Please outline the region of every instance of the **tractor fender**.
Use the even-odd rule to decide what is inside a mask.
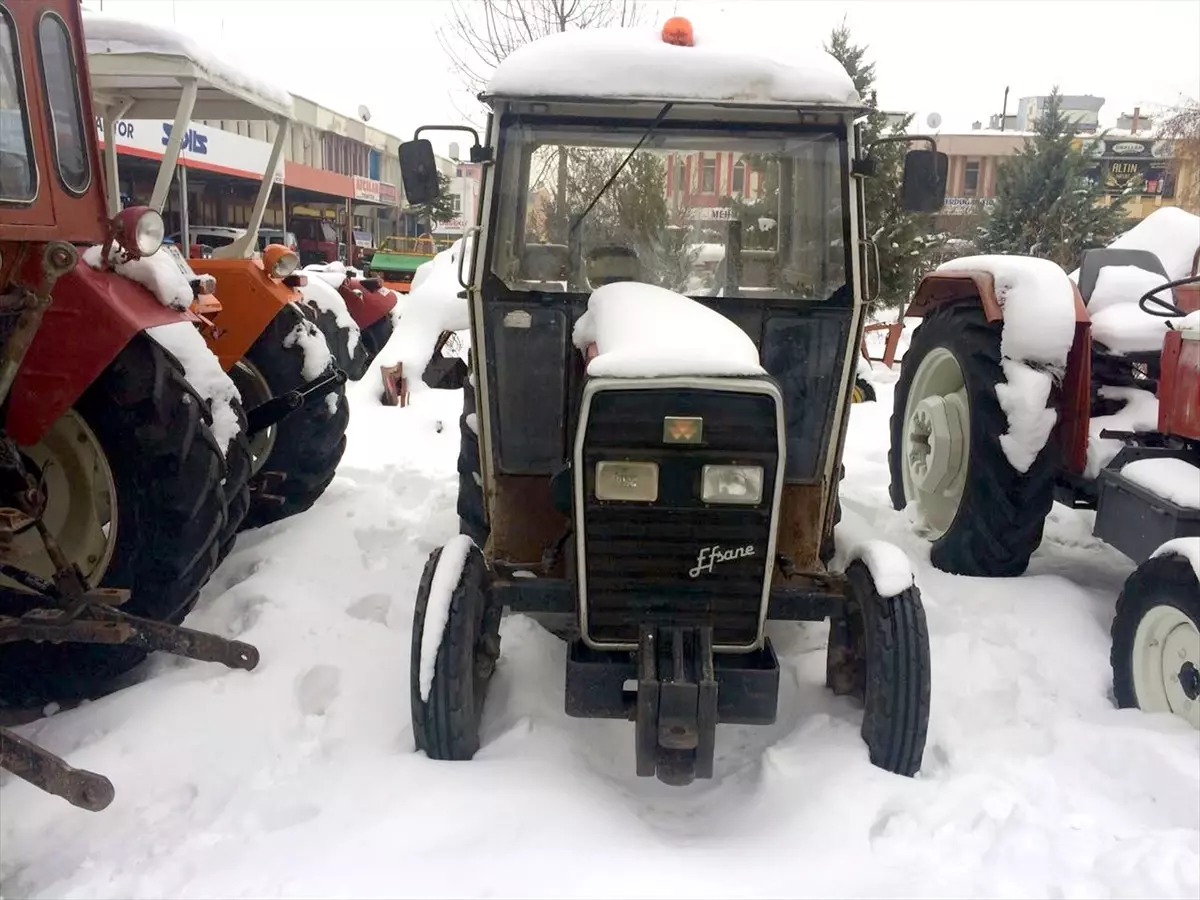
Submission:
[[[18,445],[29,446],[39,442],[52,424],[65,413],[139,332],[155,326],[196,319],[192,314],[163,306],[144,286],[110,271],[101,271],[81,262],[55,282],[49,304],[12,387],[5,427]]]
[[[1077,285],[1064,273],[1063,277],[1071,284],[1075,307],[1075,331],[1058,394],[1058,421],[1051,438],[1058,446],[1063,466],[1073,474],[1082,475],[1085,469],[1091,407],[1091,375],[1092,341],[1089,316]],[[930,272],[923,277],[906,311],[905,316],[922,317],[932,310],[946,304],[959,303],[974,303],[982,308],[989,322],[1003,321],[1003,307],[997,298],[992,274],[981,269],[976,271]]]
[[[206,330],[205,337],[210,348],[217,356],[223,370],[228,372],[241,360],[279,312],[289,303],[298,302],[302,297],[299,291],[268,275],[259,259],[233,259],[188,259],[189,266],[198,274],[214,276],[222,310],[215,318],[215,334]]]
[[[363,286],[360,279],[346,278],[341,284],[339,291],[345,302],[350,315],[361,329],[365,329],[379,320],[392,311],[397,302],[395,293],[391,291],[369,290]]]

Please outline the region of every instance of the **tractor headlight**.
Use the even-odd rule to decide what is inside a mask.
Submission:
[[[294,252],[281,245],[270,244],[262,251],[263,266],[270,276],[277,279],[283,279],[294,273],[298,268],[300,264],[299,256]]]
[[[162,245],[165,235],[165,229],[162,217],[156,210],[146,207],[128,207],[115,215],[110,224],[110,233],[129,259],[136,259],[154,254]]]
[[[760,466],[718,465],[705,465],[702,471],[702,498],[705,503],[724,504],[756,505],[762,501],[764,479],[764,469]]]
[[[659,468],[655,462],[601,461],[596,464],[594,493],[598,500],[644,502],[654,502],[658,496]]]

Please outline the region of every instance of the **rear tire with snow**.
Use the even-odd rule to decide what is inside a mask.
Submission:
[[[1044,523],[1052,505],[1057,464],[1055,450],[1049,443],[1040,450],[1025,474],[1017,471],[1005,455],[999,439],[1010,427],[997,395],[996,386],[1006,383],[1000,356],[1002,323],[989,323],[978,304],[950,304],[933,310],[916,330],[901,365],[890,426],[890,495],[897,510],[916,500],[934,534],[930,559],[937,568],[955,574],[990,577],[1008,577],[1022,575],[1042,538]],[[923,421],[923,401],[939,402],[948,420],[965,415],[967,421],[955,430],[955,439],[961,446],[953,455],[959,472],[948,489],[927,491],[917,486],[916,465],[925,465],[928,472],[941,449],[933,447]],[[935,385],[938,380],[957,380],[958,388]],[[951,373],[943,377],[932,369],[936,365]]]
[[[340,326],[333,312],[320,309],[306,303],[306,314],[310,320],[314,321],[324,336],[334,359],[334,363],[346,373],[349,380],[358,381],[365,375],[371,359],[362,338],[361,330],[352,352],[350,348],[352,334],[350,329]]]
[[[919,590],[913,585],[893,597],[882,598],[867,566],[859,559],[846,568],[848,590],[844,614],[831,619],[827,661],[827,685],[837,694],[848,694],[862,701],[864,710],[861,734],[873,765],[896,774],[911,776],[920,770],[927,733],[931,688],[929,638]]]
[[[1138,708],[1148,712],[1170,712],[1200,729],[1200,582],[1188,558],[1178,555],[1164,555],[1146,560],[1128,578],[1117,602],[1116,613],[1111,628],[1111,661],[1114,697],[1121,708]]]
[[[87,429],[78,436],[80,443],[93,442],[116,489],[106,511],[109,518],[106,535],[115,534],[100,570],[89,570],[86,559],[74,559],[98,586],[129,589],[131,596],[121,609],[153,620],[180,623],[191,610],[217,563],[218,546],[226,523],[226,501],[220,482],[226,471],[217,442],[205,421],[206,403],[187,381],[181,364],[148,335],[138,334],[87,390],[60,424],[80,420]],[[0,707],[35,707],[51,702],[72,702],[107,692],[113,680],[144,660],[146,652],[123,646],[16,642],[5,644],[0,655]],[[0,615],[20,615],[29,605],[21,595],[7,590],[0,597]]]
[[[451,595],[448,614],[439,644],[427,699],[422,700],[420,686],[423,637],[433,581],[446,548],[439,548],[430,555],[423,572],[414,609],[410,670],[410,706],[416,749],[437,760],[470,760],[480,747],[480,727],[487,691],[500,651],[499,627],[502,610],[492,600],[486,564],[478,547],[472,544]]]
[[[468,382],[463,385],[463,411],[460,417],[460,448],[457,465],[458,477],[458,489],[457,510],[460,522],[459,533],[469,535],[479,548],[485,546],[490,530],[486,520],[482,482],[479,439],[477,434],[468,423],[468,417],[476,414],[474,387]],[[478,416],[474,420],[478,428]]]
[[[256,468],[250,480],[250,507],[241,525],[242,530],[258,527],[293,516],[310,508],[331,482],[345,449],[349,412],[343,384],[329,390],[336,398],[336,408],[331,412],[327,398],[316,398],[277,423],[274,441],[266,458],[255,461]],[[272,396],[278,396],[303,385],[304,352],[299,345],[285,346],[285,341],[298,325],[312,325],[294,303],[282,308],[245,356],[254,373],[264,381]],[[237,369],[230,374],[238,381]],[[332,372],[332,362],[325,372]]]
[[[231,440],[225,452],[225,476],[222,483],[226,504],[226,521],[219,540],[218,565],[230,554],[236,541],[236,536],[249,509],[250,501],[250,489],[249,485],[253,464],[247,432],[247,421],[243,405],[236,399],[232,399],[231,404],[239,424],[239,431]]]

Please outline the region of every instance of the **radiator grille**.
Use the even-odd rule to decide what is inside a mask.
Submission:
[[[714,644],[749,645],[757,640],[772,521],[772,504],[779,460],[776,402],[770,395],[708,390],[643,390],[603,391],[594,395],[589,412],[583,456],[585,578],[588,636],[597,643],[636,643],[639,624],[714,625]],[[651,460],[660,464],[660,499],[650,504],[595,501],[593,484],[596,461],[605,459]],[[758,464],[765,469],[763,501],[756,507],[709,506],[700,499],[700,475],[704,464]],[[702,416],[704,442],[698,446],[664,445],[662,438],[664,416]],[[692,577],[702,549],[715,547],[724,552],[751,547],[753,554],[716,563]]]

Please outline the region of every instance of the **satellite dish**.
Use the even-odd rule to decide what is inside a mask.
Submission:
[[[928,115],[926,122],[927,126],[932,129],[936,129],[942,124],[942,116],[937,112],[933,112]]]
[[[450,142],[448,149],[450,159],[458,162],[460,152],[458,142]]]
[[[368,122],[370,118],[370,111],[366,105],[360,105],[358,108],[358,115],[363,122]]]

